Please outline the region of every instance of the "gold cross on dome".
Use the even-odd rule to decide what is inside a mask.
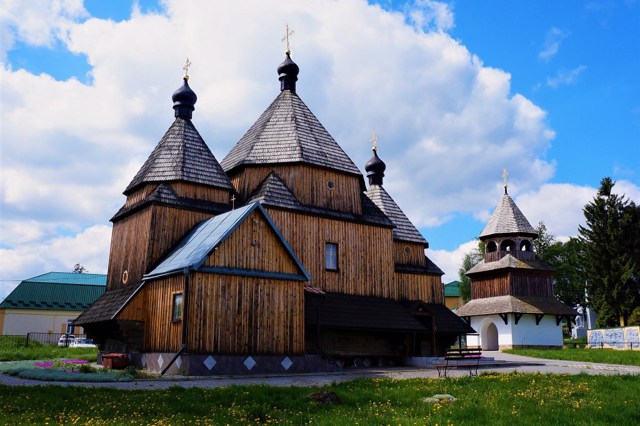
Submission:
[[[506,168],[504,168],[502,173],[503,183],[505,190],[506,193],[507,185],[508,187],[507,182],[508,172]]]
[[[377,145],[378,137],[375,131],[376,130],[372,130],[372,135],[370,139],[370,141],[373,145],[372,149],[375,151],[377,150]]]
[[[183,67],[184,72],[185,71],[184,79],[187,80],[189,79],[189,75],[188,74],[189,68],[192,64],[189,59],[187,56],[185,64]]]
[[[285,35],[282,39],[281,41],[285,42],[286,46],[286,53],[291,53],[290,47],[289,38],[294,32],[292,29],[290,32],[288,24],[286,24],[286,30]]]

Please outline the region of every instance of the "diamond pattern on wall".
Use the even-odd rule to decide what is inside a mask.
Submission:
[[[245,367],[249,370],[251,370],[256,364],[255,360],[250,356],[248,356],[244,362]]]
[[[180,356],[180,358],[179,356],[175,362],[176,365],[178,369],[180,369],[182,365],[182,356]]]
[[[157,362],[160,368],[161,369],[162,369],[164,362],[162,355],[161,354],[158,356],[158,360]]]
[[[281,363],[282,366],[287,372],[293,363],[289,357],[285,357]]]
[[[214,368],[217,363],[215,359],[210,355],[205,359],[203,363],[208,370],[212,370]]]
[[[146,354],[143,354],[141,360],[141,364],[143,368],[146,368],[147,366],[147,359]]]

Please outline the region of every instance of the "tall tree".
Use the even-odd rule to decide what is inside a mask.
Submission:
[[[587,289],[589,301],[598,313],[598,326],[614,326],[619,324],[618,320],[621,316],[626,321],[640,301],[640,285],[639,281],[640,261],[638,248],[640,232],[640,215],[635,204],[629,200],[612,192],[615,183],[611,178],[607,177],[602,180],[597,194],[594,199],[584,207],[585,226],[579,226],[580,239],[584,244],[584,255],[587,278]]]
[[[586,276],[584,268],[584,245],[578,238],[571,238],[565,242],[557,241],[553,243],[545,250],[544,259],[554,267],[554,293],[558,299],[566,304],[574,307],[578,305],[585,306],[585,284]]]
[[[537,226],[536,230],[538,234],[538,238],[534,240],[533,244],[536,253],[539,258],[543,260],[551,263],[549,259],[549,255],[548,251],[551,246],[557,243],[555,235],[551,234],[548,230],[544,222],[540,221]]]
[[[485,245],[482,241],[478,241],[478,246],[473,250],[465,254],[463,260],[461,267],[459,269],[460,293],[463,303],[467,303],[471,298],[471,280],[465,273],[480,262],[483,258],[484,249]]]

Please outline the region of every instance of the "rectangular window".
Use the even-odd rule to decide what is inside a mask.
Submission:
[[[172,312],[173,312],[172,316],[172,320],[175,322],[180,321],[182,320],[183,312],[183,294],[181,293],[174,293],[173,296]]]
[[[326,270],[331,270],[335,271],[338,270],[338,244],[332,243],[325,243],[325,264]]]

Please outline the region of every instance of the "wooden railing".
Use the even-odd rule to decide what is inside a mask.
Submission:
[[[535,253],[531,251],[519,251],[516,250],[512,251],[498,251],[486,253],[484,255],[484,262],[492,262],[497,261],[504,257],[505,255],[509,254],[518,259],[523,261],[530,260],[535,260]]]

